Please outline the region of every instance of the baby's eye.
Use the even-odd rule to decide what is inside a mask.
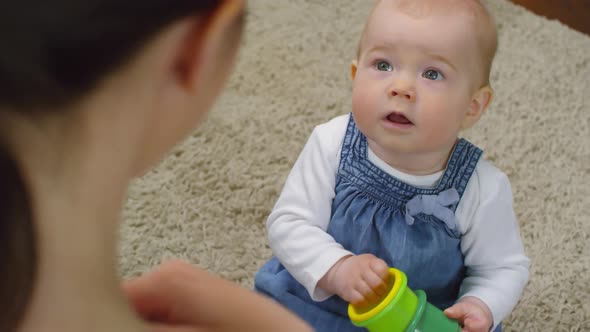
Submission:
[[[441,80],[444,78],[443,74],[435,70],[433,70],[431,69],[424,72],[422,76],[427,79],[432,80]]]
[[[393,66],[388,63],[389,62],[384,61],[380,60],[382,61],[377,61],[375,65],[376,69],[380,71],[385,71],[389,72],[393,71]]]

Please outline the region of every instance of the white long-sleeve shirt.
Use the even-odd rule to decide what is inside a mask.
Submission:
[[[280,196],[267,221],[268,237],[273,253],[296,280],[304,286],[315,301],[322,301],[333,295],[317,287],[317,283],[339,259],[352,253],[345,249],[326,232],[330,219],[341,149],[350,115],[342,115],[315,128],[290,173]],[[520,297],[528,278],[529,259],[525,255],[513,207],[511,186],[506,175],[482,158],[478,163],[455,212],[461,237],[461,247],[467,272],[460,289],[460,297],[473,296],[482,300],[491,310],[495,326],[511,312]],[[444,172],[423,176],[409,175],[396,170],[381,160],[369,149],[368,158],[375,165],[391,175],[411,185],[423,188],[434,188]]]

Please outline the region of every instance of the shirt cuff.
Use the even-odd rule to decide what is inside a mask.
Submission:
[[[334,248],[334,249],[321,255],[309,268],[305,274],[302,284],[306,289],[312,299],[317,302],[323,301],[334,295],[318,287],[317,284],[322,277],[343,257],[353,255],[351,252],[341,248]]]

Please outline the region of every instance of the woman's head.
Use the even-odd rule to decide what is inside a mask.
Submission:
[[[24,0],[0,2],[0,41],[3,47],[0,56],[0,195],[3,199],[0,209],[0,269],[0,310],[4,313],[0,319],[0,331],[12,331],[22,317],[31,294],[35,277],[38,227],[33,218],[32,173],[41,168],[59,168],[63,159],[75,158],[76,150],[72,147],[93,144],[93,148],[125,149],[130,176],[148,168],[195,127],[211,107],[230,71],[241,35],[244,1],[236,0],[144,0],[140,1],[90,0],[79,1],[69,0],[35,1]],[[50,156],[48,165],[31,165],[33,151]],[[120,145],[113,145],[113,137],[121,138]]]
[[[170,122],[175,119],[185,124],[197,115],[206,112],[219,91],[222,82],[226,79],[240,35],[243,1],[227,0],[189,0],[167,1],[156,0],[134,1],[94,0],[86,1],[60,1],[42,2],[27,0],[0,3],[0,19],[2,23],[0,34],[3,50],[0,54],[0,120],[17,113],[31,120],[54,113],[62,113],[98,90],[110,79],[117,77],[129,78],[129,72],[142,56],[155,54],[142,52],[152,47],[162,32],[186,18],[185,24],[176,28],[176,37],[185,39],[172,44],[154,46],[167,48],[159,51],[168,51],[167,56],[176,56],[175,59],[158,59],[147,65],[157,65],[157,60],[170,62],[162,65],[176,66],[177,79],[187,91],[191,89],[196,102],[188,119],[168,109],[166,121],[160,123],[165,126],[174,127]],[[154,79],[158,69],[167,70],[171,68],[137,68],[146,79]],[[126,92],[138,93],[129,88],[124,88],[117,97]]]

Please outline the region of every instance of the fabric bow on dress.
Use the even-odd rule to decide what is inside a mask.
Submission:
[[[442,221],[452,230],[456,229],[457,222],[455,214],[451,207],[460,201],[460,196],[455,188],[451,188],[434,195],[418,195],[411,199],[406,205],[405,221],[409,225],[413,225],[415,216],[421,213],[434,216]]]

